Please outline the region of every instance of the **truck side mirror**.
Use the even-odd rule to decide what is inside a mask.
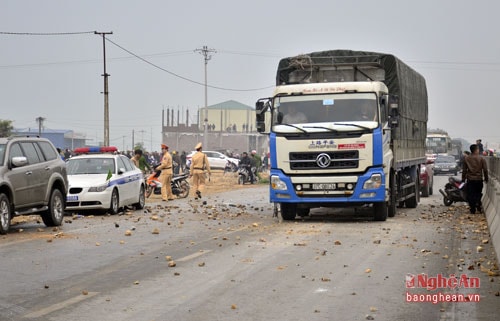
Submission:
[[[262,133],[266,131],[265,120],[266,122],[266,113],[269,109],[270,105],[270,99],[266,98],[262,99],[259,99],[256,103],[255,110],[256,108],[256,128],[259,133]]]
[[[389,126],[393,128],[399,126],[399,98],[397,95],[393,95],[389,97],[389,102],[388,106],[389,110]]]

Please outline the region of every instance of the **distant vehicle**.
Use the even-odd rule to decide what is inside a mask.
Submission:
[[[130,159],[123,155],[117,154],[87,154],[83,155],[74,156],[67,161],[69,188],[67,196],[67,205],[66,209],[71,211],[100,210],[109,211],[110,214],[117,214],[121,208],[132,205],[137,209],[142,209],[145,205],[145,185],[142,171],[135,166]]]
[[[446,155],[438,155],[435,160],[434,163],[434,173],[435,175],[442,174],[448,174],[452,173],[453,175],[457,175],[459,168],[458,164],[454,156]]]
[[[433,161],[427,161],[427,163],[426,164],[422,164],[420,170],[420,186],[421,196],[424,197],[428,197],[429,195],[433,195],[433,189],[434,171],[433,167],[434,167]]]
[[[237,166],[239,164],[239,160],[238,159],[229,157],[224,154],[220,152],[214,151],[203,151],[207,156],[209,163],[211,169],[222,169],[224,170],[226,166],[228,161],[229,161]],[[186,157],[186,165],[189,169],[191,162],[191,160],[192,156],[197,152],[195,151],[191,151]]]
[[[6,234],[10,227],[11,220],[14,216],[40,214],[45,226],[60,226],[63,222],[65,203],[65,196],[68,186],[68,181],[65,162],[61,158],[53,144],[48,140],[43,138],[23,137],[0,138],[0,234]]]
[[[426,137],[426,153],[427,159],[434,160],[436,156],[441,154],[446,155],[450,155],[452,152],[452,141],[449,135],[445,132],[429,132]]]

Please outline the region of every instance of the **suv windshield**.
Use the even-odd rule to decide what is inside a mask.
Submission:
[[[277,97],[275,100],[273,124],[298,124],[311,123],[334,122],[369,121],[378,121],[377,102],[375,94],[371,93],[344,93],[340,94],[316,95],[306,95]]]

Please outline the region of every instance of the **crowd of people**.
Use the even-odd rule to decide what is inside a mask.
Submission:
[[[196,152],[191,159],[190,168],[187,168],[187,155],[186,151],[179,152],[175,150],[169,153],[169,147],[165,144],[161,144],[161,152],[150,152],[139,149],[119,152],[132,160],[136,167],[146,174],[153,170],[160,170],[161,172],[159,179],[162,184],[162,188],[161,193],[163,201],[170,201],[174,199],[171,188],[171,182],[173,175],[189,172],[192,182],[195,198],[200,199],[206,184],[205,180],[206,174],[210,175],[211,173],[209,161],[207,157],[202,151],[202,144],[198,143],[195,147]],[[250,153],[244,152],[240,155],[235,153],[225,153],[229,157],[239,159],[239,164],[234,165],[249,167],[252,184],[255,180],[251,168],[255,167],[257,172],[268,170],[269,163],[269,153],[260,155],[254,149]],[[67,149],[63,150],[59,149],[58,150],[62,159],[69,159],[74,155],[73,151]]]

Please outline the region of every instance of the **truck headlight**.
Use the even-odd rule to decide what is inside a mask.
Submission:
[[[363,186],[363,189],[375,189],[379,188],[382,184],[382,175],[380,174],[374,174],[367,180],[366,180]]]
[[[271,181],[270,179],[272,189],[277,190],[287,190],[287,188],[286,183],[281,180],[278,176],[273,176],[275,175],[271,176]]]

